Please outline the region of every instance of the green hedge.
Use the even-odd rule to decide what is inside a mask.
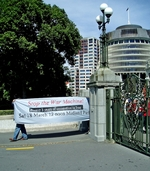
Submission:
[[[0,110],[0,116],[3,115],[13,115],[14,114],[14,110]]]

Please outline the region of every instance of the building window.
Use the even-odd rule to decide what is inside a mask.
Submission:
[[[89,43],[93,43],[93,39],[89,39]]]
[[[123,40],[119,40],[119,44],[123,43]]]
[[[144,40],[141,40],[141,43],[144,43]]]
[[[124,40],[124,43],[129,43],[129,42],[128,38],[127,40]]]
[[[137,29],[125,29],[121,30],[121,35],[133,34],[137,34]]]
[[[134,39],[130,39],[130,43],[134,43]]]
[[[140,40],[138,39],[136,39],[136,43],[140,43]]]

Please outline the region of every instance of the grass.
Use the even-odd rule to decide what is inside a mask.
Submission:
[[[0,116],[5,115],[13,115],[14,114],[14,110],[0,110]]]

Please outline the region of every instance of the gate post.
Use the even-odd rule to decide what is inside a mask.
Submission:
[[[118,86],[120,81],[120,76],[115,75],[115,73],[111,70],[108,68],[100,68],[90,77],[90,81],[87,85],[90,90],[89,92],[90,102],[90,134],[91,138],[99,142],[102,141],[106,140],[106,89],[109,87],[111,90],[114,87]]]

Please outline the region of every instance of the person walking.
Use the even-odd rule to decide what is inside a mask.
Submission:
[[[9,138],[9,139],[11,142],[16,141],[18,140],[18,136],[21,130],[22,136],[19,140],[27,140],[28,138],[25,126],[26,125],[17,123],[16,126],[14,133],[13,138]],[[14,99],[12,103],[14,106],[15,99]]]
[[[20,132],[21,130],[22,136],[20,139],[21,140],[27,140],[28,138],[25,126],[23,125],[25,124],[16,124],[16,127],[14,133],[13,138],[9,138],[10,141],[15,141],[19,140],[17,139]]]

